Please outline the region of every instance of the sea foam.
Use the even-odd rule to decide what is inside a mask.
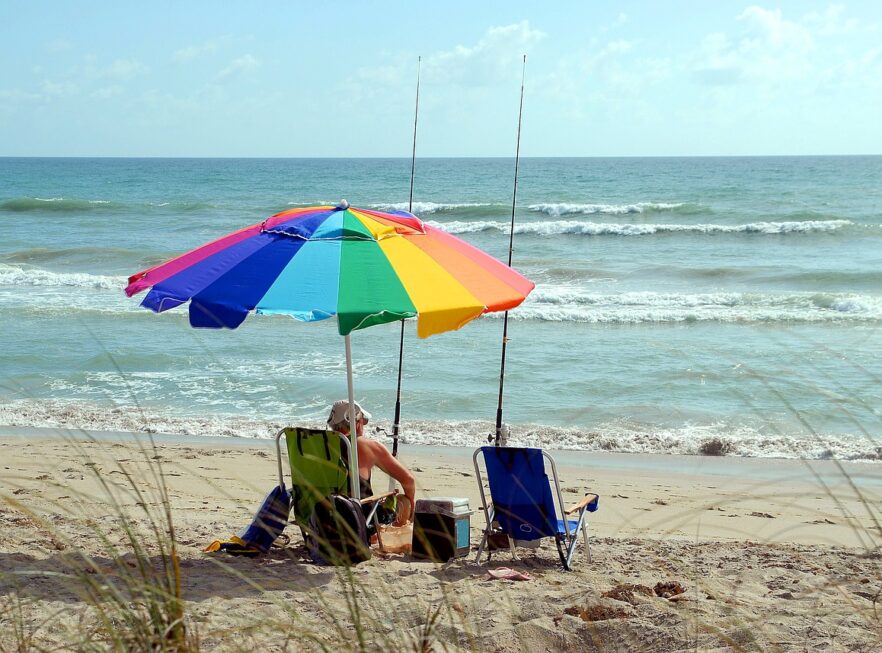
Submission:
[[[419,216],[428,214],[450,212],[462,209],[487,208],[498,206],[490,203],[474,203],[470,202],[458,203],[445,203],[427,202],[414,202],[412,208],[412,213]],[[409,210],[409,202],[398,202],[396,203],[374,204],[371,208],[383,211],[405,211]]]
[[[691,234],[750,234],[773,235],[800,234],[837,231],[854,225],[850,220],[843,220],[772,222],[760,222],[735,225],[711,224],[636,224],[598,223],[589,221],[559,220],[558,221],[522,222],[515,225],[515,234],[546,236],[571,235],[594,236],[646,236],[660,234],[684,233]],[[511,223],[499,221],[455,221],[443,222],[427,221],[430,225],[454,234],[463,234],[493,231],[509,233]]]
[[[539,285],[522,305],[510,313],[512,319],[570,322],[623,324],[697,322],[745,323],[764,322],[809,322],[874,321],[882,320],[882,297],[849,293],[752,293],[730,292],[706,293],[669,293],[647,292],[598,293],[574,286]]]
[[[23,286],[60,286],[105,289],[123,289],[127,282],[126,277],[120,277],[82,273],[70,273],[54,272],[37,268],[30,268],[0,264],[0,285]]]
[[[577,215],[606,214],[611,215],[634,214],[641,214],[645,212],[656,212],[671,211],[688,205],[682,203],[639,202],[630,204],[604,204],[554,203],[543,203],[528,205],[530,211],[542,213],[555,217],[567,215]]]
[[[814,460],[825,459],[872,462],[882,462],[882,448],[872,439],[829,433],[793,432],[784,433],[772,432],[764,428],[721,421],[709,424],[685,424],[675,427],[662,427],[619,420],[597,425],[564,427],[535,424],[513,424],[510,445],[540,447],[548,449],[654,454],[700,455],[715,451],[741,457],[782,458]],[[145,411],[133,405],[54,400],[19,400],[0,404],[0,423],[10,426],[74,430],[155,433],[194,436],[221,436],[265,439],[271,437],[287,423],[272,419],[260,419],[232,414],[185,415],[180,412]],[[408,420],[403,426],[401,441],[403,446],[414,445],[474,447],[484,443],[495,427],[491,421],[458,421]],[[314,415],[299,417],[292,416],[289,421],[322,427]],[[378,425],[389,430],[389,422],[378,418]]]

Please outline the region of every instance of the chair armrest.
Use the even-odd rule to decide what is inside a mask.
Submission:
[[[384,493],[375,495],[365,498],[361,499],[360,502],[363,505],[369,504],[381,501],[386,499],[392,496],[399,494],[400,490],[395,488],[394,490]]]
[[[589,505],[589,504],[598,500],[598,494],[586,494],[586,496],[579,502],[566,509],[564,512],[567,516],[568,515],[574,512],[579,511],[583,509]]]

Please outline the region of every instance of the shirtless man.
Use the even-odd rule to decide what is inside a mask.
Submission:
[[[371,416],[356,402],[356,438],[359,470],[359,477],[362,495],[367,496],[374,494],[371,484],[371,472],[374,467],[378,467],[389,476],[400,483],[407,501],[405,506],[400,505],[395,525],[403,525],[412,520],[415,504],[415,480],[413,474],[390,453],[386,446],[380,442],[364,437],[364,428]],[[340,399],[333,404],[327,422],[328,428],[348,436],[350,431],[349,424],[349,401]]]

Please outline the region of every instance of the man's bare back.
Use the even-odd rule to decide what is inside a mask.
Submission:
[[[408,502],[407,511],[402,515],[400,511],[398,522],[412,521],[415,504],[415,479],[412,473],[391,454],[385,445],[364,436],[364,426],[370,416],[356,403],[356,419],[357,449],[360,479],[370,481],[372,468],[378,467],[389,476],[401,484],[404,495]],[[329,427],[345,435],[349,435],[348,408],[348,402],[342,400],[334,403],[328,421]]]

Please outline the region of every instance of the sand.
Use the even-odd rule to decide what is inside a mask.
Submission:
[[[295,527],[289,527],[290,542],[255,560],[201,552],[212,539],[229,537],[248,523],[263,496],[276,482],[276,460],[272,441],[156,437],[156,448],[127,434],[93,435],[0,427],[0,651],[14,648],[25,636],[32,647],[54,644],[78,650],[89,637],[106,645],[82,579],[97,577],[111,584],[137,565],[119,515],[129,515],[134,528],[142,533],[153,565],[160,566],[159,549],[151,543],[147,514],[161,514],[156,471],[164,473],[176,534],[187,628],[202,650],[359,650],[359,631],[364,650],[599,651],[882,651],[882,534],[879,529],[882,466],[775,460],[556,452],[565,499],[575,502],[586,489],[601,495],[600,509],[590,517],[592,563],[579,551],[573,572],[562,571],[552,542],[536,550],[517,549],[518,560],[500,551],[483,567],[474,565],[474,555],[442,565],[382,554],[348,571],[311,564]],[[470,450],[404,446],[401,457],[418,478],[418,496],[468,496],[473,510],[471,540],[476,547],[483,522]],[[531,576],[528,581],[490,580],[486,570],[507,566]],[[667,598],[653,590],[663,583],[676,583],[686,591]],[[144,495],[134,497],[127,473]],[[374,488],[386,485],[377,475]]]

